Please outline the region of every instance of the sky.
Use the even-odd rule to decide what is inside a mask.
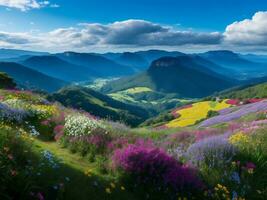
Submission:
[[[226,49],[240,52],[259,53],[267,54],[267,0],[104,0],[0,0],[0,48],[14,48],[52,52],[67,51],[96,52],[119,51],[132,51],[148,49],[154,49],[177,50],[185,52],[200,52],[209,50]]]

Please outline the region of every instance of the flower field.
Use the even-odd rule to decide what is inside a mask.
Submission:
[[[207,101],[195,103],[182,109],[176,111],[174,114],[176,116],[178,115],[179,117],[173,120],[166,125],[166,126],[170,128],[179,127],[184,127],[188,126],[193,125],[198,121],[203,119],[207,117],[208,112],[212,110],[213,111],[218,111],[231,106],[231,105],[227,103],[227,100],[223,100],[225,101],[219,102]]]
[[[174,113],[178,118],[166,125],[174,129],[158,130],[148,128],[132,129],[120,123],[97,118],[89,113],[64,107],[57,103],[52,103],[46,100],[43,96],[26,91],[8,90],[0,90],[0,199],[35,199],[39,200],[52,199],[94,199],[98,200],[109,199],[113,200],[122,199],[137,200],[141,199],[162,200],[187,199],[228,200],[263,200],[267,198],[267,104],[265,100],[252,102],[248,104],[231,106],[226,100],[221,102],[209,101],[200,102],[178,109]],[[200,120],[207,118],[209,111],[217,111],[216,116],[212,116],[196,125],[188,128],[173,128],[193,125]]]

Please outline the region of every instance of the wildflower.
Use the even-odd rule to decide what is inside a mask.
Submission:
[[[113,189],[117,187],[116,186],[114,183],[110,183],[110,185]]]
[[[105,191],[106,193],[111,194],[111,189],[110,188],[106,188]]]
[[[92,175],[92,171],[93,170],[89,169],[85,171],[84,174],[89,177],[93,176]]]
[[[253,174],[254,173],[254,169],[256,168],[255,164],[251,162],[246,163],[246,166],[245,166],[249,174]]]
[[[9,147],[5,147],[3,148],[5,152],[7,152],[11,149],[7,148]]]
[[[239,132],[229,137],[229,142],[234,145],[245,144],[249,143],[249,137],[242,132]]]
[[[241,181],[240,178],[239,174],[237,172],[233,172],[231,176],[231,177],[236,183],[240,184]]]
[[[38,200],[45,200],[45,199],[42,193],[40,192],[38,192],[37,195]]]
[[[137,184],[142,183],[153,182],[155,181],[164,183],[169,186],[177,190],[186,186],[198,189],[202,188],[202,183],[196,175],[196,171],[190,167],[185,165],[180,164],[177,160],[170,156],[161,149],[155,147],[153,143],[148,143],[145,141],[139,141],[134,144],[131,144],[126,147],[122,149],[118,149],[115,151],[112,159],[115,166],[122,169],[127,173],[132,174],[139,177]]]
[[[126,187],[122,186],[119,188],[123,191],[126,189],[124,188]]]
[[[14,158],[12,154],[8,154],[8,156],[6,156],[10,159],[8,160],[13,160]]]
[[[12,170],[10,171],[12,176],[17,176],[18,174],[18,172],[16,170]]]

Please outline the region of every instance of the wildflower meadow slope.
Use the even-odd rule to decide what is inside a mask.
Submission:
[[[131,200],[148,199],[156,200],[189,199],[225,200],[258,199],[267,199],[267,165],[267,105],[265,100],[249,103],[245,105],[230,105],[227,100],[198,102],[177,110],[176,119],[168,124],[166,129],[156,129],[148,127],[132,129],[121,123],[98,118],[87,112],[64,107],[58,103],[49,102],[41,95],[27,91],[11,90],[0,90],[0,178],[0,199],[89,199],[127,199]]]

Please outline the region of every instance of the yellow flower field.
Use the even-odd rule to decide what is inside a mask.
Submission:
[[[217,111],[230,107],[232,105],[227,104],[226,101],[228,100],[225,100],[221,102],[208,101],[200,102],[192,104],[192,107],[187,108],[180,110],[176,111],[178,112],[176,113],[180,115],[180,117],[169,122],[169,123],[165,125],[170,128],[180,127],[184,127],[188,126],[193,125],[197,122],[196,121],[206,118],[208,113],[210,110]]]

